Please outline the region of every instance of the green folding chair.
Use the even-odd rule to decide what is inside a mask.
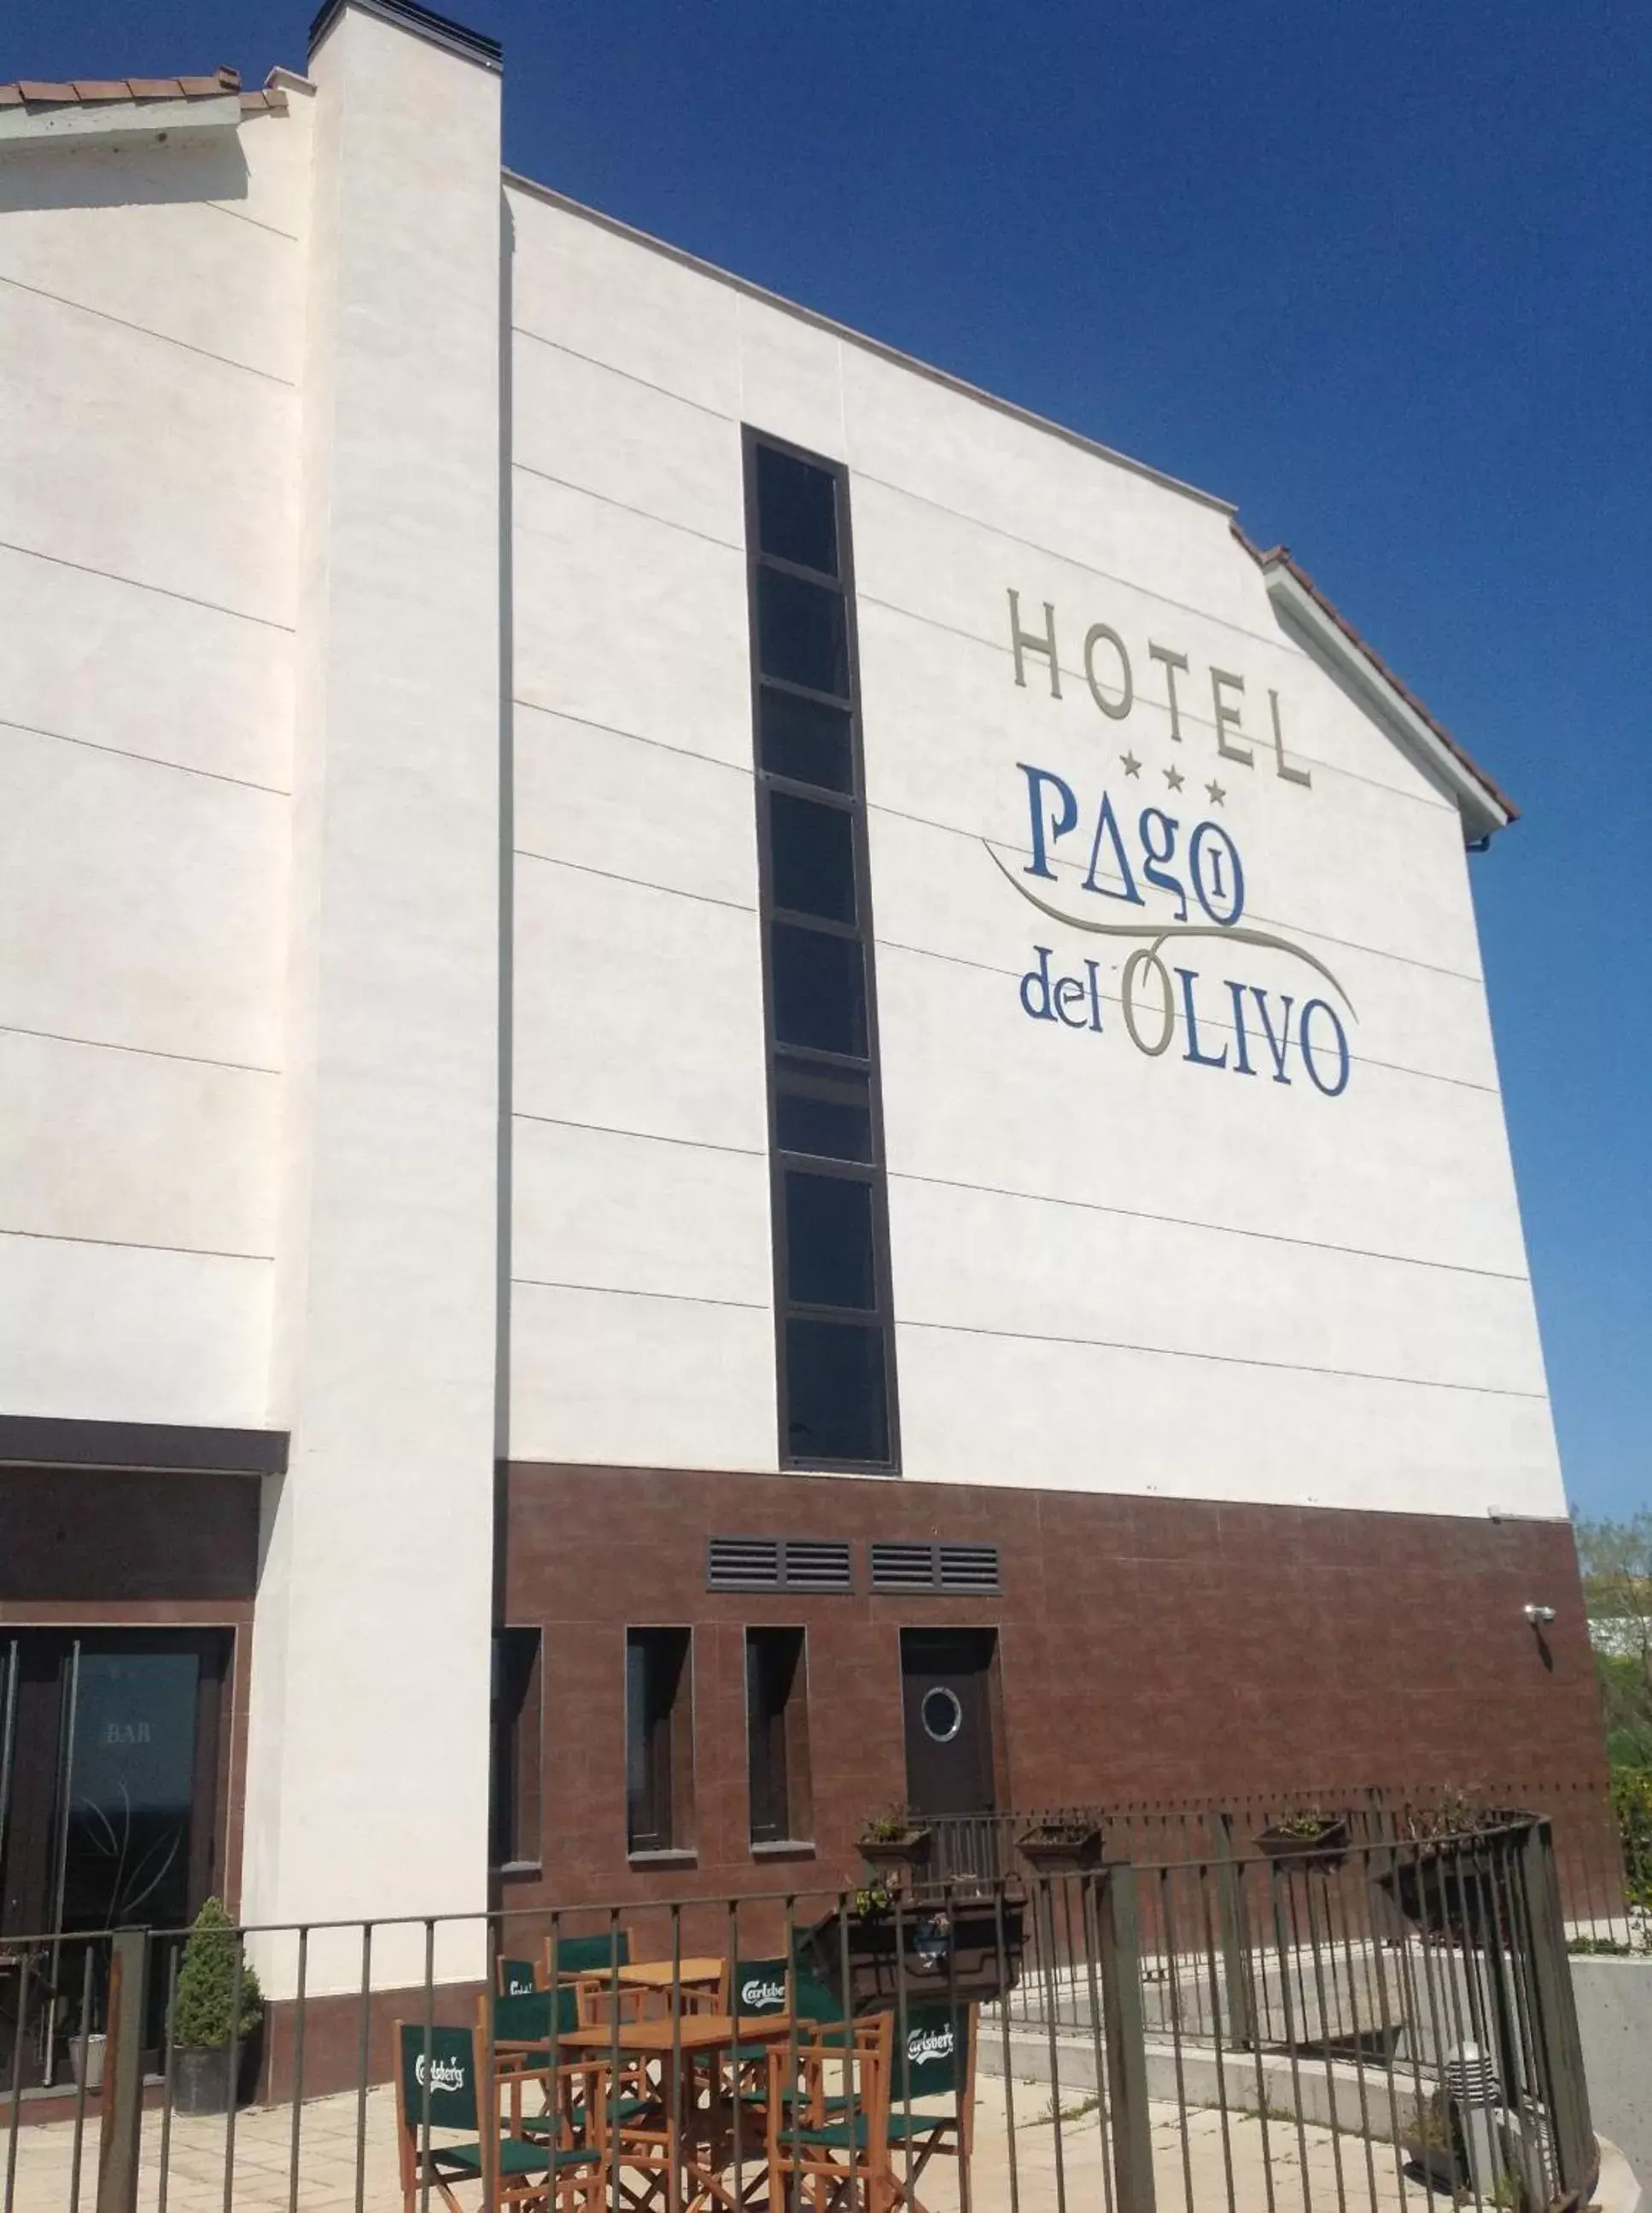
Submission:
[[[553,2198],[558,2209],[586,2204],[600,2193],[602,2152],[595,2143],[559,2144],[512,2135],[501,2125],[497,2085],[485,2076],[482,2040],[472,2029],[395,2023],[395,2079],[399,2174],[405,2213],[417,2213],[423,2192],[433,2188],[453,2213],[467,2213],[454,2193],[456,2185],[478,2181],[485,2213],[532,2202],[538,2209]]]

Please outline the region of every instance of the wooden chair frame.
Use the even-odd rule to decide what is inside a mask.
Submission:
[[[430,2137],[421,2149],[424,2115],[408,2112],[405,2049],[408,2034],[423,2039],[425,2027],[398,2021],[393,2024],[399,2173],[405,2213],[418,2213],[422,2190],[426,2181],[452,2213],[470,2213],[454,2194],[454,2186],[474,2181],[480,2184],[482,2213],[502,2213],[518,2206],[533,2213],[600,2204],[602,2183],[600,2145],[546,2144],[544,2168],[515,2176],[501,2173],[500,2144],[509,2133],[499,2118],[500,2078],[485,2068],[486,2036],[474,2028],[460,2030],[447,2023],[436,2025],[444,2036],[464,2036],[469,2044],[478,2163],[453,2164],[458,2148],[435,2142],[436,2131],[448,2137],[464,2131],[455,2125],[432,2122]],[[576,2162],[569,2156],[578,2150],[588,2155]]]

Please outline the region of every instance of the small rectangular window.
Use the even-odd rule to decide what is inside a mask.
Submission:
[[[877,1303],[871,1186],[851,1176],[813,1174],[788,1167],[784,1173],[787,1295],[793,1303],[871,1312]]]
[[[854,790],[854,775],[851,729],[849,710],[765,686],[759,702],[759,753],[762,769],[792,781],[848,795]]]
[[[691,1631],[681,1628],[643,1628],[626,1631],[626,1768],[628,1851],[633,1854],[692,1849],[693,1789],[691,1655]]]
[[[750,1835],[753,1844],[807,1839],[812,1832],[808,1748],[805,1637],[802,1629],[762,1628],[747,1630],[746,1641]]]
[[[871,1117],[867,1105],[780,1088],[776,1100],[777,1142],[783,1150],[848,1161],[866,1161],[871,1158]]]
[[[537,1864],[540,1857],[542,1691],[541,1686],[541,1632],[538,1628],[512,1627],[496,1632],[493,1659],[491,1865],[497,1867]]]
[[[757,465],[760,547],[766,553],[835,577],[838,572],[836,521],[836,485],[833,473],[770,447],[759,448]]]
[[[789,1316],[784,1327],[788,1452],[795,1460],[883,1463],[889,1458],[884,1333],[879,1326]]]
[[[849,696],[846,623],[843,595],[835,587],[814,583],[781,570],[760,570],[757,584],[759,663],[760,673],[846,701]]]
[[[777,1044],[863,1058],[868,1050],[863,952],[858,940],[777,921],[770,926],[775,1038]]]
[[[850,925],[855,923],[856,906],[852,816],[847,808],[774,789],[769,796],[772,905]]]

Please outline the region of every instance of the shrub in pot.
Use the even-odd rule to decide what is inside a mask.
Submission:
[[[1326,1814],[1315,1807],[1296,1810],[1255,1836],[1255,1844],[1266,1858],[1295,1869],[1332,1872],[1344,1863],[1349,1845],[1349,1827],[1346,1820]]]
[[[897,1810],[893,1809],[873,1815],[863,1826],[856,1846],[869,1867],[875,1872],[917,1868],[928,1862],[933,1835],[929,1826]]]
[[[1049,1875],[1089,1869],[1099,1862],[1101,1849],[1101,1826],[1097,1819],[1081,1812],[1051,1816],[1040,1820],[1016,1838],[1017,1849],[1037,1873]]]
[[[243,1962],[239,1972],[239,2012],[236,2004],[240,1940],[221,1900],[210,1897],[202,1905],[187,1939],[174,1996],[172,2022],[174,2102],[177,2110],[190,2114],[228,2111],[233,2089],[239,2104],[241,2085],[231,2081],[232,2059],[246,2062],[263,2015],[263,2002],[255,1972]]]

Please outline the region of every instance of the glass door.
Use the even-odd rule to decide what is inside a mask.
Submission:
[[[17,1631],[9,1662],[9,1786],[0,1836],[0,2067],[9,2071],[21,2045],[24,2080],[40,2084],[64,2079],[81,2027],[101,2031],[107,1988],[107,1931],[117,1927],[178,1928],[186,1923],[217,1878],[217,1746],[220,1700],[230,1640],[217,1631]],[[152,2040],[159,2042],[162,1990],[151,1990]]]

